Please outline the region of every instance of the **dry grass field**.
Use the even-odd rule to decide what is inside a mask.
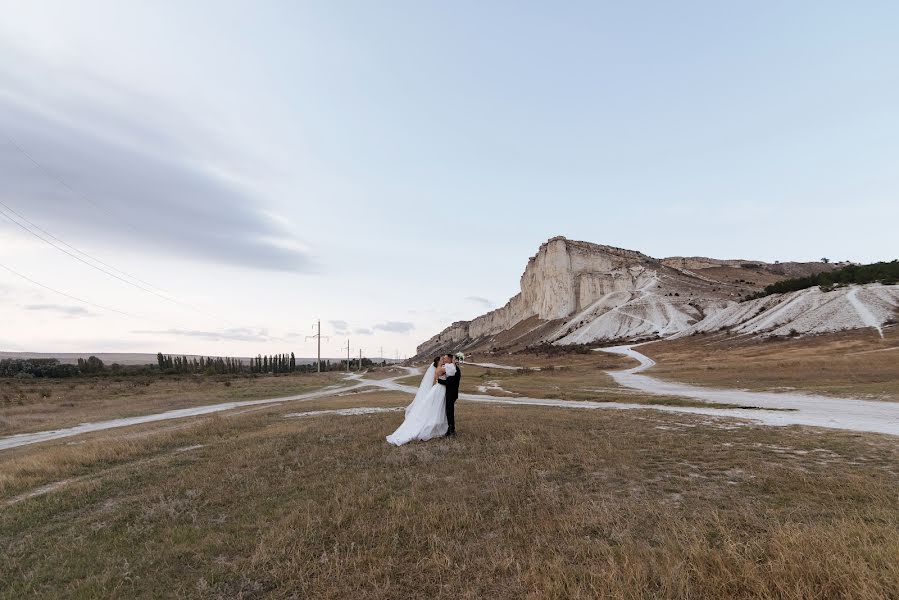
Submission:
[[[253,376],[145,376],[60,379],[30,379],[0,378],[0,436],[72,426],[84,422],[139,415],[228,401],[276,397],[298,394],[340,382],[343,375],[339,373],[305,374]]]
[[[695,336],[640,346],[639,350],[659,363],[648,371],[648,375],[699,385],[777,391],[802,390],[819,394],[899,401],[899,325],[884,328],[884,339],[872,329],[848,331],[825,335],[761,341],[722,333]]]
[[[543,367],[539,371],[527,368],[515,370],[487,368],[470,365],[464,366],[464,377],[460,389],[463,393],[482,394],[498,397],[523,397],[544,399],[579,400],[654,405],[707,407],[722,408],[742,408],[733,404],[707,402],[679,397],[650,395],[620,387],[605,371],[610,368],[625,368],[629,362],[627,358],[598,353],[576,359],[560,359],[570,364]],[[408,383],[420,381],[420,376],[405,378]],[[520,361],[520,355],[510,359]]]
[[[899,495],[899,449],[892,438],[792,428],[773,429],[650,411],[574,410],[461,403],[458,438],[391,448],[382,439],[400,422],[401,414],[284,416],[293,413],[345,407],[401,407],[410,397],[388,391],[257,408],[250,412],[111,431],[0,453],[0,545],[4,558],[0,575],[0,598],[98,598],[796,598],[887,598],[899,596]],[[52,491],[25,499],[22,494],[62,480]]]
[[[459,390],[464,393],[504,396],[527,396],[536,398],[581,399],[598,399],[596,390],[608,392],[610,386],[615,386],[613,380],[606,374],[607,370],[624,369],[630,367],[632,361],[626,357],[601,353],[590,352],[583,354],[564,354],[557,356],[549,356],[531,353],[501,354],[471,354],[466,357],[466,362],[463,366],[464,376]],[[420,375],[401,378],[400,383],[417,386],[421,379]],[[479,363],[521,367],[517,370],[483,367],[472,364]],[[496,388],[490,383],[496,383],[502,390]]]
[[[411,401],[408,394],[367,388],[330,397],[241,408],[219,414],[102,431],[0,452],[0,598],[664,598],[899,599],[899,448],[894,437],[797,427],[770,428],[734,420],[635,409],[626,411],[460,403],[457,407],[459,437],[393,448],[383,440],[402,421],[402,411],[347,415],[332,411],[349,408],[400,409]],[[819,392],[889,395],[896,388],[890,349],[898,345],[893,329],[882,342],[857,333],[750,344],[721,334],[640,347],[660,363],[649,374],[715,386],[812,389]],[[45,381],[0,381],[0,390],[24,394],[25,401],[0,404],[4,434],[227,400],[277,397],[341,383],[342,374],[236,379],[160,378],[138,388],[126,379],[54,381],[47,397],[38,391]],[[558,356],[475,357],[481,361],[541,367],[539,371],[464,366],[463,391],[490,395],[690,405],[690,399],[646,396],[617,387],[604,371],[631,366],[631,359],[593,352]],[[399,376],[401,369],[369,373],[370,380]],[[744,384],[728,379],[737,374],[752,379]]]

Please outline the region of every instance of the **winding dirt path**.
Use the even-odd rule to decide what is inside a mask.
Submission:
[[[296,401],[310,400],[330,396],[368,386],[370,382],[360,383],[358,377],[349,378],[357,382],[352,385],[341,387],[331,387],[309,393],[284,397],[247,401],[238,401],[173,410],[152,414],[102,421],[83,423],[73,427],[30,433],[18,434],[0,438],[0,451],[27,445],[98,431],[160,421],[200,416],[232,410],[237,408]]]
[[[711,402],[756,406],[767,409],[781,409],[775,412],[765,411],[741,410],[739,416],[776,426],[793,425],[803,425],[899,435],[899,403],[819,396],[808,394],[761,392],[701,387],[660,380],[641,373],[656,364],[652,359],[635,350],[633,346],[618,346],[597,350],[626,355],[641,363],[634,368],[622,371],[610,371],[609,375],[620,385],[654,395],[676,396]]]
[[[497,404],[556,407],[574,409],[650,410],[673,413],[682,413],[734,419],[747,419],[773,426],[800,425],[886,434],[899,436],[899,403],[871,401],[790,393],[776,393],[708,388],[660,380],[641,373],[656,364],[653,360],[635,350],[633,346],[619,346],[596,350],[626,355],[638,361],[639,365],[628,370],[608,372],[619,385],[653,395],[685,397],[707,402],[755,406],[761,409],[730,409],[637,404],[613,402],[573,401],[522,397],[508,398],[476,394],[460,394],[460,400]],[[0,437],[0,451],[32,444],[104,430],[167,420],[200,416],[246,407],[323,398],[365,387],[373,387],[410,394],[416,394],[417,387],[397,383],[398,379],[421,371],[411,367],[405,367],[407,374],[382,380],[364,379],[364,374],[349,375],[345,386],[331,387],[304,394],[259,400],[230,402],[168,411],[160,413],[82,424],[75,427]],[[491,365],[495,368],[518,368]]]

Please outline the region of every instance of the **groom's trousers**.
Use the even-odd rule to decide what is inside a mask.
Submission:
[[[455,423],[454,414],[455,400],[447,400],[445,405],[445,409],[448,425],[448,433],[455,432]]]

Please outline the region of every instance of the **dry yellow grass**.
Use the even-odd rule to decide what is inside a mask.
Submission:
[[[263,375],[256,377],[223,376],[217,377],[195,376],[134,376],[114,378],[36,379],[0,378],[0,436],[72,426],[80,423],[159,412],[226,401],[264,398],[298,394],[339,382],[343,373],[323,373],[319,374]]]
[[[899,326],[885,328],[883,340],[873,329],[848,331],[825,335],[764,341],[721,333],[659,342],[642,346],[638,349],[658,362],[647,374],[693,384],[761,390],[803,390],[816,393],[899,401]]]
[[[899,448],[891,437],[799,428],[766,428],[741,422],[643,411],[583,410],[460,403],[457,407],[459,438],[393,448],[383,440],[401,421],[402,413],[285,417],[291,413],[351,407],[403,407],[411,398],[404,393],[372,391],[314,400],[245,408],[218,415],[107,431],[0,452],[0,598],[56,597],[337,598],[899,598],[899,495]],[[799,377],[818,362],[895,345],[892,331],[884,343],[838,336],[743,346],[709,337],[647,346],[666,374],[691,373],[712,356],[732,372],[758,373],[763,386],[770,385],[763,372],[778,361],[799,360],[801,368],[785,367],[776,377]],[[82,403],[70,408],[53,396],[35,400],[53,423],[77,421],[85,414],[112,416],[120,407],[138,412],[221,401],[223,389],[242,398],[290,394],[333,383],[338,375],[307,378],[269,378],[224,386],[222,381],[168,380],[150,393],[133,395],[120,387],[73,381]],[[490,362],[566,367],[524,372],[464,366],[463,392],[494,380],[503,391],[530,396],[642,402],[671,400],[645,397],[616,388],[603,371],[630,365],[629,359],[593,353],[552,358],[520,355]],[[879,358],[853,382],[824,378],[832,385],[877,386],[886,368]],[[3,413],[15,429],[28,411]]]
[[[269,418],[287,413],[362,406],[403,406],[409,399],[395,394],[374,393],[364,389],[324,399],[235,409],[209,417],[181,419],[108,430],[66,438],[59,441],[32,446],[24,446],[0,452],[0,498],[9,498],[54,482],[89,475],[94,469],[114,466],[194,444],[219,430],[222,424],[257,417]]]
[[[886,598],[899,596],[899,498],[899,450],[892,438],[800,429],[726,428],[723,422],[643,411],[600,411],[459,404],[459,438],[392,448],[382,438],[399,423],[401,413],[285,418],[284,413],[342,406],[403,406],[409,396],[381,392],[271,407],[233,417],[204,418],[187,427],[155,434],[147,427],[128,450],[102,454],[103,446],[122,444],[95,434],[84,444],[49,443],[0,456],[0,471],[9,473],[17,463],[61,465],[30,482],[43,485],[50,478],[81,478],[55,491],[0,508],[0,597],[96,598],[148,597],[249,598]],[[23,490],[8,488],[5,498]]]
[[[490,368],[469,364],[463,366],[463,377],[460,389],[462,393],[486,395],[502,398],[528,397],[532,398],[656,405],[727,408],[752,408],[735,404],[717,403],[680,397],[651,395],[621,387],[608,375],[608,370],[628,368],[634,361],[622,356],[596,352],[581,355],[564,355],[550,358],[521,353],[505,357],[504,366],[521,366],[519,369]],[[398,379],[400,383],[417,387],[421,380],[421,375],[413,375]],[[523,365],[544,364],[538,368]]]

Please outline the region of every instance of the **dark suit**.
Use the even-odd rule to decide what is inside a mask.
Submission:
[[[438,383],[446,387],[446,397],[445,408],[448,424],[448,429],[447,434],[454,434],[455,430],[454,407],[455,403],[459,396],[459,389],[462,373],[460,366],[456,363],[456,374],[444,380],[438,379]]]

